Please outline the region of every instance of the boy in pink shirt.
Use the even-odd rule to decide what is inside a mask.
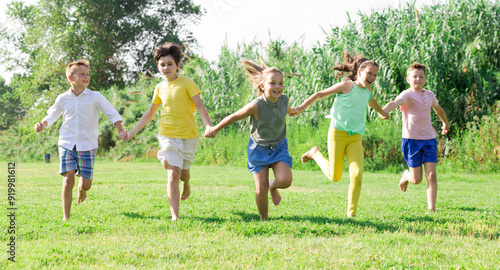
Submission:
[[[426,68],[424,64],[414,63],[408,68],[406,81],[411,85],[410,89],[404,91],[382,109],[388,113],[398,107],[401,107],[403,124],[401,148],[409,170],[405,170],[399,184],[400,189],[405,192],[409,183],[418,184],[422,181],[422,164],[424,165],[427,182],[427,187],[428,209],[435,212],[435,207],[437,191],[436,162],[437,164],[437,142],[436,138],[437,134],[432,125],[430,112],[432,108],[439,117],[443,123],[441,134],[446,135],[449,129],[449,125],[445,111],[439,104],[433,92],[423,88],[426,81]]]

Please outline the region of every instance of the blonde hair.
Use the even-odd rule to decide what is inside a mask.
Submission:
[[[262,61],[260,66],[253,62],[245,59],[241,61],[241,64],[249,76],[252,83],[254,89],[258,90],[257,95],[258,96],[262,95],[265,92],[261,85],[265,82],[266,79],[269,74],[275,72],[281,74],[283,77],[283,74],[278,68],[274,67],[269,67]]]
[[[81,59],[70,63],[66,66],[66,77],[70,76],[68,75],[73,75],[74,71],[80,66],[84,66],[88,68],[89,68],[89,61],[85,59]]]

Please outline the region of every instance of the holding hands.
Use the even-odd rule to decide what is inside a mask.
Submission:
[[[448,132],[450,127],[450,123],[448,122],[444,122],[443,120],[443,124],[441,128],[442,130],[441,134],[444,135],[446,135]]]
[[[290,108],[289,107],[287,114],[288,112],[288,116],[290,116],[294,117],[299,115],[304,109],[302,106],[296,106],[298,107]]]
[[[125,141],[127,140],[128,135],[128,131],[124,130],[120,132],[119,133],[119,138]]]
[[[390,119],[390,117],[388,112],[384,110],[381,111],[383,112],[378,113],[379,117],[384,120],[386,120]]]
[[[215,138],[218,132],[215,128],[211,126],[207,126],[205,131],[204,136],[205,137]]]

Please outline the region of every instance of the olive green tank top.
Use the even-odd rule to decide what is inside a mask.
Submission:
[[[252,101],[257,104],[258,112],[258,121],[252,115],[250,118],[250,135],[253,141],[258,144],[265,147],[272,147],[278,144],[283,139],[286,137],[286,120],[289,98],[285,95],[281,95],[276,103],[272,102],[265,97],[265,95],[262,95]]]

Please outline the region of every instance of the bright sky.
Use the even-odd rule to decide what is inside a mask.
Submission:
[[[211,60],[216,59],[222,46],[227,41],[228,48],[235,48],[238,43],[250,42],[254,40],[266,44],[269,40],[269,34],[273,40],[279,38],[284,40],[289,44],[300,40],[305,47],[309,48],[318,42],[324,42],[326,38],[324,31],[331,35],[331,28],[345,25],[348,21],[347,12],[352,20],[358,20],[357,12],[369,13],[373,10],[380,11],[390,7],[394,8],[405,7],[408,2],[415,2],[417,7],[439,3],[445,3],[445,0],[319,0],[300,0],[254,0],[250,1],[238,0],[193,0],[197,4],[201,5],[208,11],[199,24],[193,28],[194,35],[198,40],[204,57]]]
[[[200,23],[192,28],[201,48],[196,51],[209,60],[216,60],[222,46],[226,44],[231,48],[235,48],[238,43],[250,42],[254,40],[266,44],[269,40],[269,33],[273,40],[279,38],[290,44],[299,39],[305,47],[309,48],[314,44],[325,41],[326,36],[322,29],[329,35],[332,27],[345,25],[348,19],[347,12],[353,21],[358,19],[357,12],[368,13],[372,10],[380,11],[388,7],[397,8],[401,6],[405,7],[407,3],[415,1],[417,7],[439,3],[445,3],[446,0],[313,0],[306,1],[302,0],[254,0],[250,1],[238,0],[193,0],[197,4],[201,5],[207,11]],[[0,7],[1,21],[4,22],[7,1],[0,1]],[[0,67],[0,73],[7,77],[4,68]],[[27,3],[35,3],[37,0],[23,0]]]

